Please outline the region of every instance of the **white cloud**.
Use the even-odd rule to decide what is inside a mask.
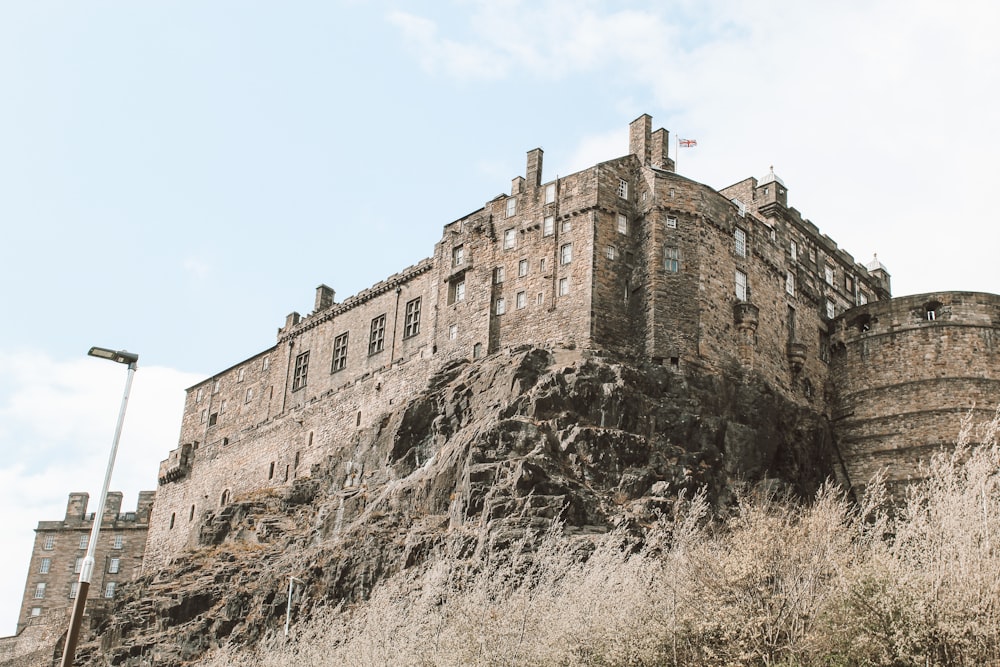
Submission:
[[[89,357],[67,362],[56,361],[35,350],[24,350],[0,355],[0,372],[8,389],[0,398],[0,450],[6,454],[0,470],[0,503],[4,508],[4,528],[8,540],[0,559],[0,566],[7,575],[0,579],[0,598],[6,601],[0,609],[0,634],[13,633],[37,521],[63,518],[68,492],[89,491],[92,504],[96,503],[107,464],[126,377],[126,367]],[[123,509],[134,509],[139,490],[155,490],[158,464],[177,443],[185,389],[202,377],[162,367],[141,367],[141,361],[132,388],[110,490],[123,491]]]
[[[211,263],[202,258],[195,256],[187,256],[182,261],[181,266],[184,272],[191,278],[199,282],[206,280],[209,276],[211,272]]]

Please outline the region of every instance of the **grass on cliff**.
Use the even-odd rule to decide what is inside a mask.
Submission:
[[[230,651],[205,664],[253,666],[368,665],[977,665],[1000,664],[1000,448],[997,436],[1000,418],[977,428],[965,423],[957,450],[934,457],[925,481],[910,486],[902,505],[889,514],[883,485],[873,482],[859,504],[849,502],[833,487],[825,487],[808,506],[773,498],[745,497],[727,521],[710,521],[703,497],[680,498],[639,545],[624,532],[612,532],[584,551],[581,540],[548,533],[534,552],[477,563],[442,553],[418,573],[407,571],[379,585],[369,602],[352,609],[327,610],[298,625],[290,642],[278,634],[252,651]]]

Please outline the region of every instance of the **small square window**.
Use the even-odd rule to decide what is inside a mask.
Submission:
[[[617,193],[620,198],[627,199],[628,197],[628,182],[622,179],[619,179],[619,185],[618,183]]]
[[[43,549],[48,550],[52,550],[54,547],[54,534],[47,534],[44,539],[43,544]]]
[[[612,245],[608,245],[606,248],[606,255],[607,259],[612,261],[616,259],[617,251],[616,247]]]
[[[572,220],[568,218],[561,221],[561,233],[566,233],[571,231],[572,227]]]
[[[516,247],[516,229],[509,229],[505,230],[503,238],[503,249],[512,249]]]
[[[560,278],[558,285],[558,292],[560,296],[566,296],[569,292],[569,282],[568,278]]]
[[[120,558],[111,558],[109,561],[108,572],[112,574],[117,574],[120,569]]]
[[[418,297],[407,302],[405,308],[404,328],[403,337],[410,338],[417,335],[420,329],[421,303],[421,299]]]
[[[496,315],[501,315],[505,314],[505,300],[502,296],[496,300],[495,307],[495,311]]]
[[[115,597],[116,582],[107,582],[104,592],[104,597],[109,599]]]
[[[448,301],[450,305],[457,302],[463,301],[465,297],[465,284],[464,280],[449,282],[449,297]]]
[[[516,309],[522,309],[526,307],[526,292],[522,291],[516,293]]]
[[[513,216],[516,214],[517,202],[515,198],[511,197],[512,198],[507,199],[506,204],[505,216],[508,218]]]
[[[124,539],[123,535],[118,534],[114,536],[113,541],[113,549],[122,549],[123,547]]]
[[[666,217],[666,227],[669,229],[677,229],[677,217]]]
[[[542,227],[543,231],[543,236],[551,236],[554,232],[554,216],[547,216],[543,218],[543,223]]]
[[[549,204],[555,202],[556,192],[556,183],[550,183],[545,186],[545,192],[544,203]]]
[[[562,245],[560,249],[560,264],[565,265],[572,261],[572,243]]]
[[[32,607],[30,613],[31,617],[37,617],[41,615],[41,611],[42,611],[40,607]]]
[[[617,214],[617,229],[619,234],[628,235],[628,220],[626,216],[622,214]]]

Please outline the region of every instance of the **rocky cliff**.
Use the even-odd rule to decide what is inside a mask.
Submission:
[[[382,418],[376,428],[349,435],[311,475],[252,497],[240,498],[203,520],[200,548],[124,588],[111,614],[95,623],[95,632],[78,652],[87,665],[178,665],[194,663],[207,649],[229,642],[252,643],[284,622],[290,576],[301,580],[295,614],[304,615],[321,604],[361,602],[382,578],[421,564],[445,538],[472,556],[501,548],[560,517],[569,532],[600,533],[618,525],[641,531],[679,491],[706,488],[715,505],[726,506],[737,485],[764,483],[809,496],[825,478],[834,476],[836,458],[824,416],[781,398],[757,377],[736,367],[720,374],[681,372],[660,366],[641,366],[583,351],[528,348],[443,368],[420,394]]]

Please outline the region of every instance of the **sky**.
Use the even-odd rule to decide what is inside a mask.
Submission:
[[[698,141],[679,155],[678,173],[718,189],[773,168],[788,186],[789,203],[863,263],[876,253],[892,274],[894,295],[953,289],[1000,293],[996,253],[1000,240],[994,182],[1000,146],[1000,4],[985,1],[631,0],[310,0],[0,1],[0,318],[0,526],[7,544],[0,554],[0,636],[14,633],[36,523],[63,518],[68,492],[87,491],[96,505],[125,380],[126,367],[85,355],[92,345],[136,351],[140,358],[111,487],[125,492],[123,511],[134,509],[139,489],[156,489],[157,465],[177,443],[185,388],[270,346],[289,312],[311,312],[316,285],[333,286],[339,301],[431,254],[442,226],[484,205],[524,173],[527,150],[543,148],[545,181],[628,153],[628,123],[645,112],[674,136]]]

